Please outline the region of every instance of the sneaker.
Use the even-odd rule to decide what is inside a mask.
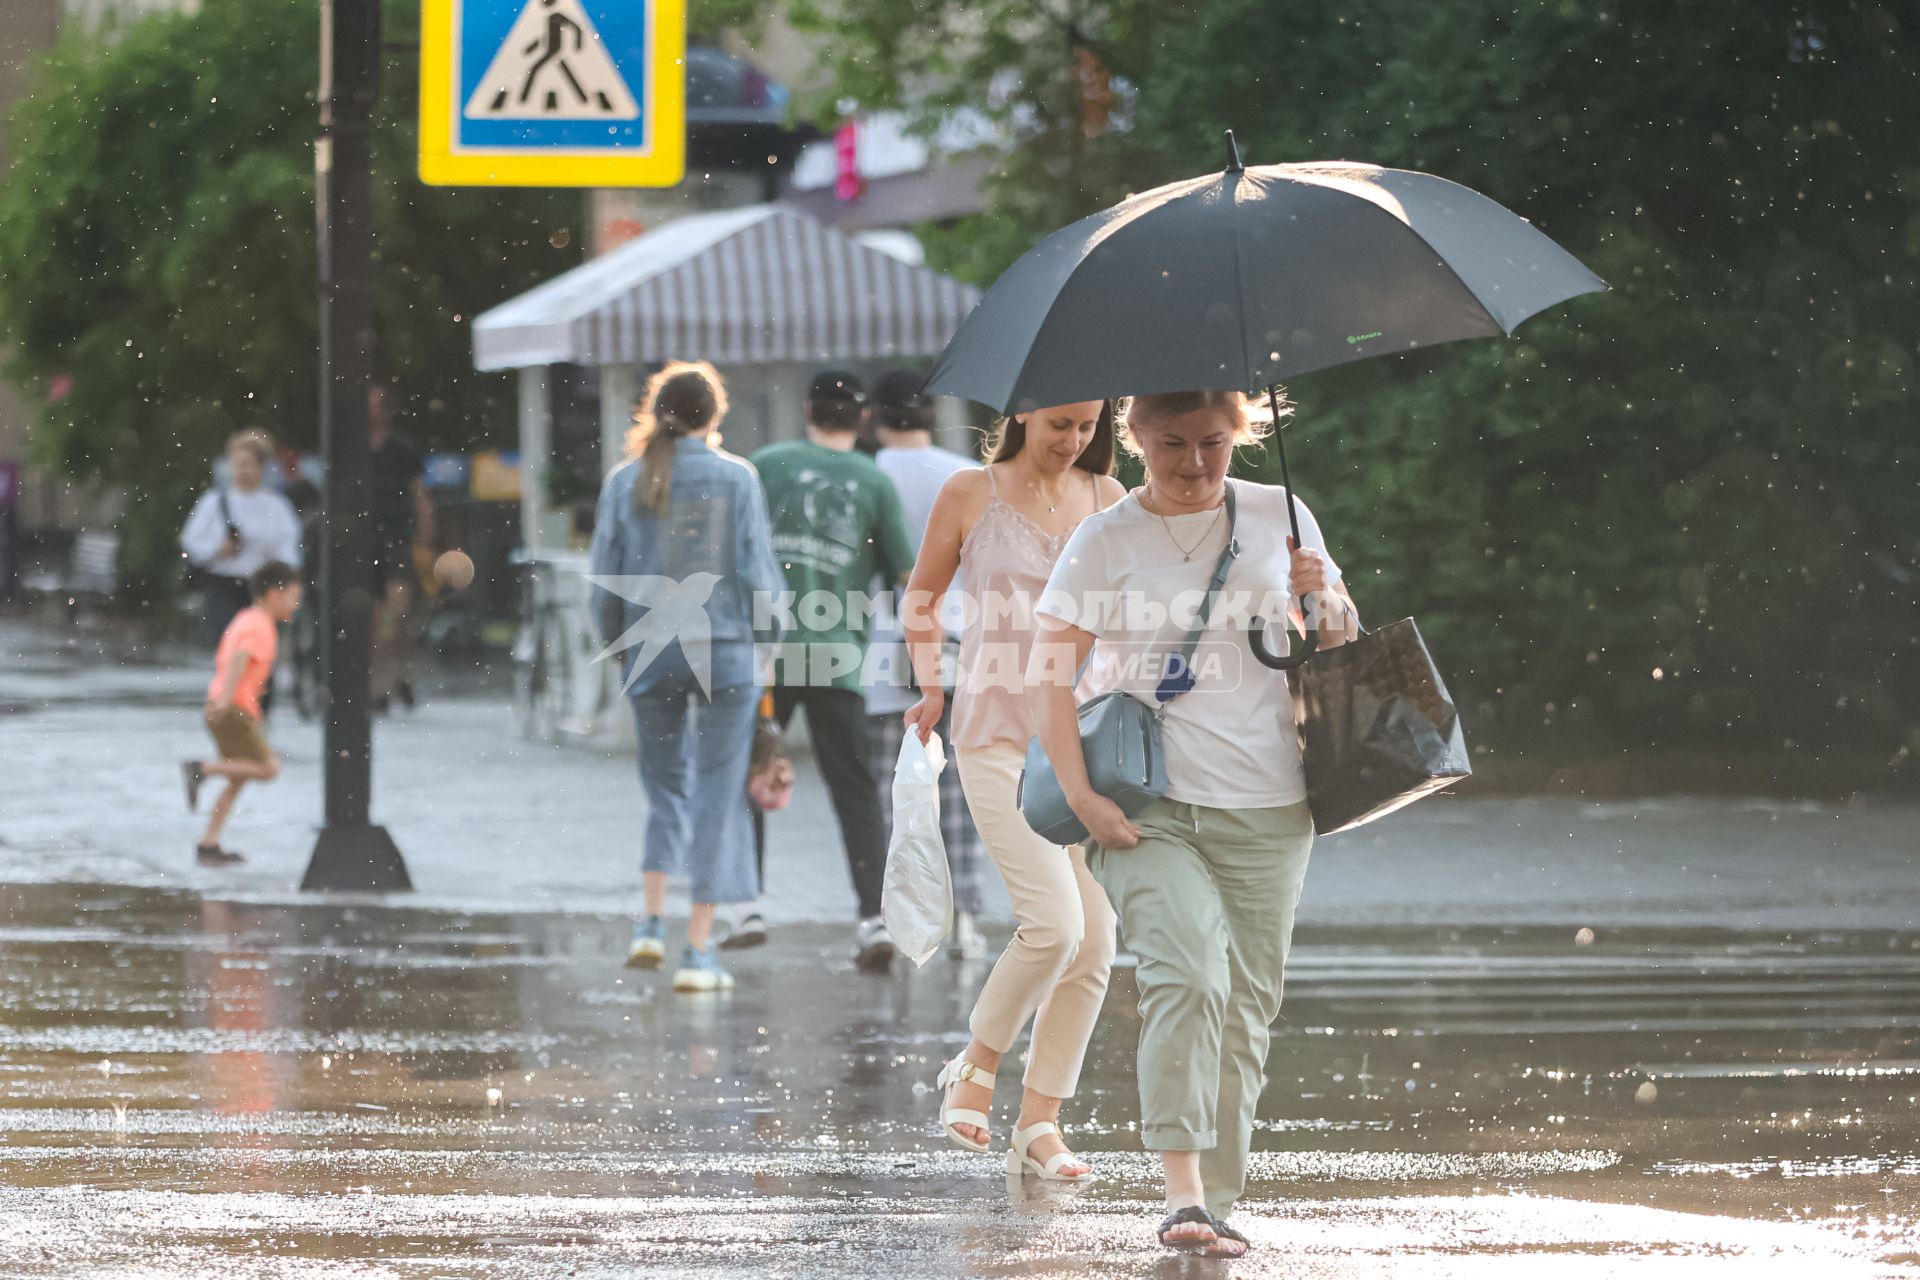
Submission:
[[[762,916],[757,912],[749,912],[740,919],[717,944],[721,950],[744,950],[764,945],[768,937],[767,927]]]
[[[896,950],[882,917],[873,917],[860,921],[856,931],[856,966],[863,971],[874,973],[890,972]]]
[[[719,964],[713,948],[701,951],[686,945],[681,955],[679,968],[673,979],[673,988],[676,992],[691,993],[721,992],[730,991],[734,985],[734,978]]]
[[[217,845],[197,845],[196,850],[196,862],[202,866],[221,867],[244,863],[247,859],[239,853],[228,851]]]
[[[664,938],[664,924],[660,916],[650,916],[635,924],[625,967],[657,971],[663,964],[665,951]]]
[[[182,772],[187,802],[190,813],[196,811],[198,797],[205,778],[204,769],[198,761],[187,761],[182,763]]]
[[[949,954],[954,959],[971,961],[984,959],[987,953],[987,942],[979,929],[972,914],[967,912],[957,912],[952,936],[949,945]]]

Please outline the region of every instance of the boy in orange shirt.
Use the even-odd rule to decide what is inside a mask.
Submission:
[[[216,652],[216,672],[206,700],[205,721],[221,755],[217,761],[187,761],[182,766],[189,809],[194,811],[202,783],[209,777],[224,777],[229,784],[216,802],[196,852],[200,865],[225,866],[245,861],[242,855],[224,850],[218,841],[243,786],[249,781],[272,781],[279,773],[279,765],[262,731],[260,697],[270,679],[278,648],[278,625],[291,619],[300,607],[302,586],[299,570],[280,562],[268,562],[249,579],[254,604],[238,613],[225,629]]]

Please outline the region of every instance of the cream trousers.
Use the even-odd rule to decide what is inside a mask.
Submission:
[[[1104,998],[1115,948],[1115,916],[1104,891],[1088,871],[1083,848],[1054,846],[1031,830],[1019,810],[1015,796],[1026,752],[1009,742],[955,750],[960,779],[973,820],[1010,893],[1017,930],[983,987],[969,1023],[974,1038],[1004,1054],[1030,1020],[1033,1024],[1025,1084],[1039,1093],[1058,1098],[1073,1097],[1090,1037]]]

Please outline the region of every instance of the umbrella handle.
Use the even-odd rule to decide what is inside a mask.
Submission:
[[[1254,656],[1263,665],[1276,671],[1289,671],[1305,663],[1318,648],[1318,632],[1310,628],[1303,633],[1303,650],[1297,654],[1285,655],[1274,652],[1267,643],[1267,623],[1263,620],[1257,620],[1249,624],[1247,632],[1249,646]]]

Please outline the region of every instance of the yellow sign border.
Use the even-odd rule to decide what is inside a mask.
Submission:
[[[647,99],[643,104],[654,143],[648,151],[455,150],[454,66],[458,51],[453,30],[457,0],[422,0],[418,177],[429,185],[576,187],[672,187],[684,180],[686,142],[685,95],[686,0],[643,0],[652,7],[652,64],[646,74]]]

